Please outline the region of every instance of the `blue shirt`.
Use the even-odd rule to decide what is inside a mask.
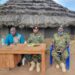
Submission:
[[[12,34],[8,34],[6,37],[5,42],[6,45],[10,45],[14,43],[14,36]],[[25,41],[24,36],[18,33],[16,33],[17,38],[19,36],[20,36],[19,43],[23,44]]]

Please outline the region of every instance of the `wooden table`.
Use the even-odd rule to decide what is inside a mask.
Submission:
[[[41,63],[41,67],[42,75],[45,75],[45,56],[46,44],[41,44],[38,46],[33,47],[31,46],[26,45],[22,44],[24,45],[19,44],[15,46],[6,47],[8,46],[4,47],[1,47],[0,50],[0,68],[14,68],[19,61],[20,60],[20,56],[18,55],[23,54],[41,54],[41,59],[42,59]]]

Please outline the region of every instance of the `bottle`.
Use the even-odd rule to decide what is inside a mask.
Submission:
[[[3,37],[1,40],[2,46],[5,45],[5,39]]]

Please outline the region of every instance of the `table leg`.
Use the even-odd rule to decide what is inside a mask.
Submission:
[[[45,62],[46,62],[45,59],[45,52],[42,52],[42,64],[41,62],[42,74],[40,75],[45,75],[45,67],[46,69]]]

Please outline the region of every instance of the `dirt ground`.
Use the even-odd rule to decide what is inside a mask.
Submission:
[[[47,57],[46,61],[47,59],[46,64],[47,64],[46,67],[46,75],[64,75],[62,74],[66,75],[75,75],[75,49],[74,51],[75,47],[75,41],[71,41],[71,48],[70,46],[71,50],[71,61],[70,70],[65,73],[62,73],[61,70],[62,69],[57,69],[55,68],[55,64],[52,65],[54,66],[50,66],[49,63],[49,55],[47,55],[46,59]],[[11,70],[0,70],[0,75],[41,75],[41,73],[38,73],[34,70],[35,71],[31,72],[28,71],[29,67],[28,65],[24,65],[26,66],[17,67]]]

